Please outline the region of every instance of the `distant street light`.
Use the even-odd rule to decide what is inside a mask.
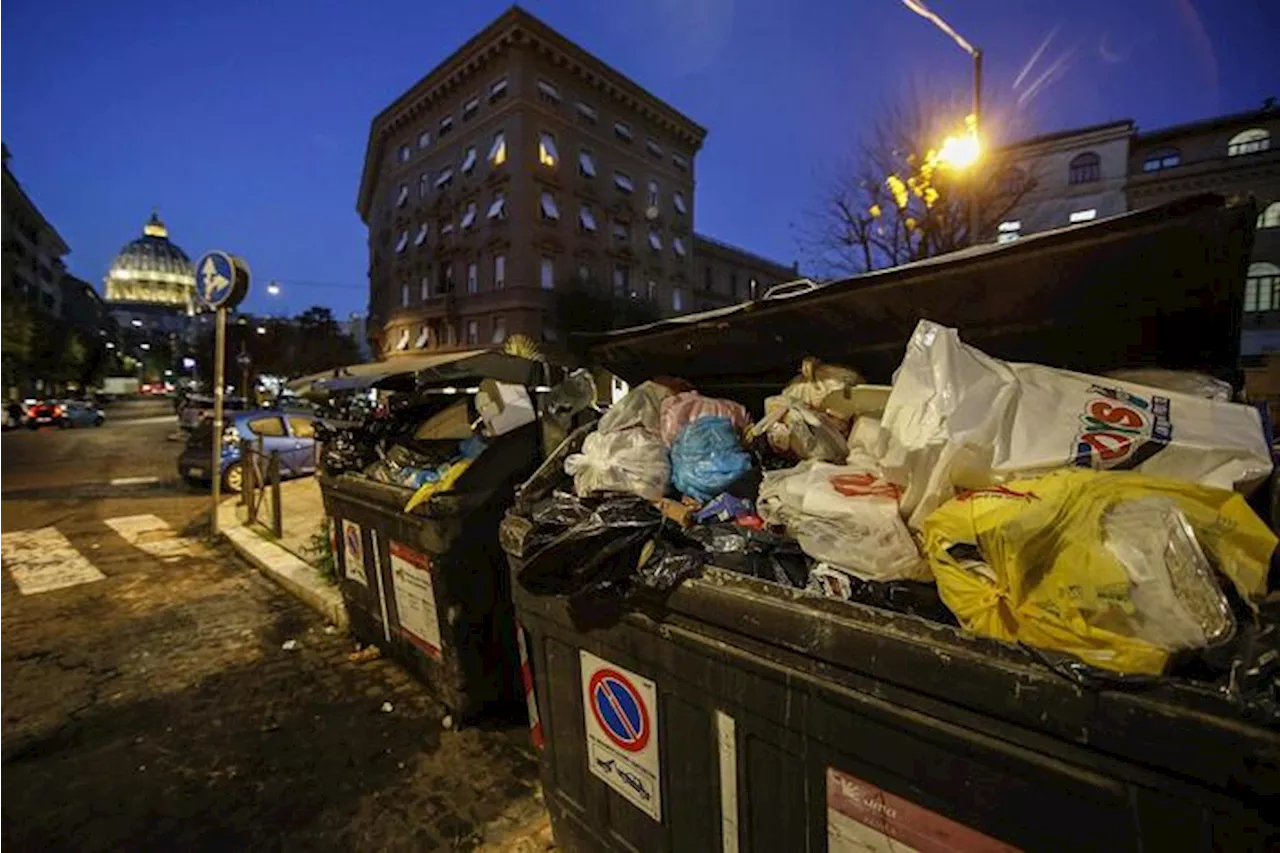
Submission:
[[[267,292],[269,295],[276,296],[280,294],[281,288],[277,282],[272,281],[267,284]]]
[[[115,344],[111,342],[107,342],[105,345],[107,349],[111,350],[115,349]]]
[[[256,333],[260,335],[266,334],[267,330],[265,326],[258,326],[256,329]]]
[[[136,318],[131,320],[131,324],[133,327],[140,328],[143,324],[141,320]]]
[[[145,342],[140,344],[140,348],[143,350],[150,350],[150,344]]]

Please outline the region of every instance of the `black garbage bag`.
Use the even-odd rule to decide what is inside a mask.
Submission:
[[[694,526],[682,532],[686,538],[700,545],[718,567],[794,588],[804,588],[808,581],[810,560],[794,540],[765,530],[757,530],[741,526],[730,521]]]
[[[666,521],[652,537],[620,553],[611,570],[599,573],[594,582],[568,598],[571,621],[580,631],[612,626],[628,610],[662,605],[669,594],[686,579],[700,576],[709,555],[700,547],[681,540],[674,525]]]

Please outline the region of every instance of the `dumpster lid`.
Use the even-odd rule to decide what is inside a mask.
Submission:
[[[471,350],[448,353],[401,355],[382,361],[346,366],[310,375],[291,381],[287,387],[294,390],[316,389],[333,392],[379,388],[410,390],[419,382],[432,383],[446,383],[465,378],[492,378],[525,385],[540,377],[540,363],[494,350]]]
[[[889,383],[917,321],[926,318],[958,329],[965,341],[1000,359],[1043,363],[1088,373],[1135,366],[1156,366],[1229,375],[1238,362],[1243,289],[1256,214],[1251,205],[1224,206],[1221,196],[1201,195],[1165,205],[1034,235],[1008,243],[984,245],[827,284],[756,301],[588,337],[588,355],[595,362],[631,383],[663,374],[695,381],[703,391],[778,387],[793,377],[805,355],[858,369],[871,383]]]

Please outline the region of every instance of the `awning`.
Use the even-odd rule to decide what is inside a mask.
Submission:
[[[379,388],[390,390],[411,390],[418,385],[447,384],[469,378],[491,378],[518,384],[530,384],[541,379],[541,363],[493,350],[469,350],[448,353],[397,355],[382,361],[347,366],[302,377],[289,382],[287,387],[298,392],[313,390],[331,392]]]

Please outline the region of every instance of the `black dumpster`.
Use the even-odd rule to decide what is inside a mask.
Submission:
[[[525,632],[543,735],[542,780],[557,842],[564,850],[735,851],[1280,850],[1280,739],[1271,710],[1188,681],[1163,680],[1129,688],[1074,678],[1027,649],[978,638],[946,624],[861,603],[823,598],[712,566],[662,599],[639,592],[613,622],[588,627],[570,599],[529,593],[519,582],[529,521],[513,510],[500,536],[510,555],[517,616]],[[885,378],[921,314],[959,326],[962,334],[1001,355],[1052,363],[1093,370],[1143,362],[1229,374],[1235,364],[1244,263],[1250,246],[1251,211],[1200,201],[1049,235],[1008,249],[979,250],[945,263],[832,285],[816,293],[616,334],[595,347],[597,359],[631,382],[666,373],[687,378],[705,392],[752,403],[788,380],[802,356],[811,353]],[[1085,294],[1089,311],[1070,309],[1071,328],[1054,313]],[[1035,309],[1020,316],[1000,293]],[[636,549],[624,549],[614,559],[636,561]]]

